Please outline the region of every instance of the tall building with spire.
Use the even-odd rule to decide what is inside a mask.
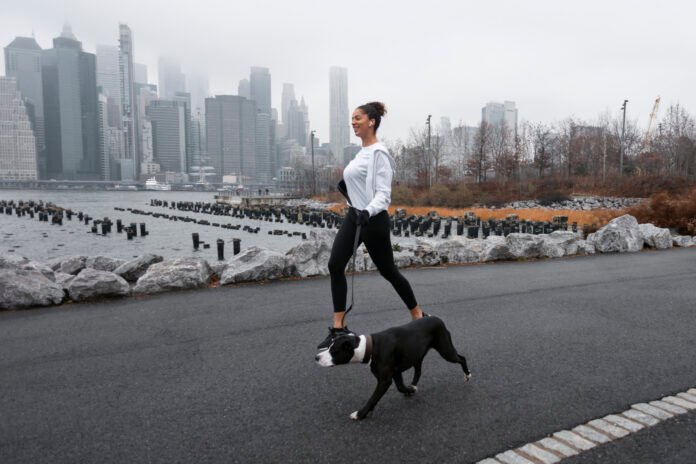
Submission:
[[[136,132],[137,122],[137,112],[135,111],[134,70],[133,43],[133,35],[131,29],[125,24],[119,24],[119,61],[121,96],[121,107],[123,122],[123,127],[126,145],[125,158],[131,160],[135,168],[135,177],[138,177],[140,169],[140,157],[137,151],[137,136]]]
[[[0,179],[7,180],[34,180],[38,179],[36,141],[27,109],[17,85],[17,80],[13,77],[0,77]]]
[[[45,129],[42,72],[41,60],[42,56],[42,49],[33,37],[17,37],[4,49],[5,61],[5,72],[8,77],[14,77],[19,91],[25,103],[37,144],[37,152],[39,156],[40,172],[44,172],[41,166],[46,163],[42,158],[42,153],[45,148]]]
[[[350,144],[350,112],[348,106],[348,77],[346,68],[338,67],[330,67],[330,132],[329,136],[331,149],[335,157],[340,158],[343,153],[343,149]]]
[[[83,52],[81,43],[76,38],[67,24],[61,35],[53,40],[53,48],[42,52],[42,64],[45,126],[47,171],[49,178],[72,180],[91,180],[99,178],[99,118],[96,76],[96,55]]]

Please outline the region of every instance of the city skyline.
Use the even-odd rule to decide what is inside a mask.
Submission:
[[[180,61],[185,74],[208,71],[211,94],[236,94],[239,80],[247,77],[251,66],[268,67],[273,77],[272,105],[279,110],[283,82],[293,82],[297,96],[304,96],[312,112],[312,127],[322,142],[329,140],[329,91],[325,75],[332,64],[347,68],[351,74],[349,108],[374,99],[385,101],[389,112],[380,133],[390,139],[407,138],[409,128],[423,125],[427,114],[450,117],[452,124],[477,124],[485,102],[511,100],[520,108],[520,120],[551,122],[573,115],[591,121],[607,110],[617,116],[623,99],[629,99],[628,117],[645,126],[655,97],[661,94],[664,107],[677,102],[689,109],[696,107],[696,95],[690,91],[694,70],[684,57],[692,56],[696,41],[687,17],[693,8],[673,1],[662,4],[658,10],[621,1],[607,5],[592,1],[571,16],[560,5],[539,1],[530,6],[505,1],[503,7],[470,3],[436,2],[427,9],[405,2],[356,3],[353,8],[337,11],[335,6],[301,1],[290,4],[266,2],[228,7],[199,3],[182,24],[180,10],[165,2],[134,3],[128,0],[114,4],[101,2],[85,5],[69,0],[58,5],[39,1],[5,6],[0,21],[0,40],[6,45],[17,36],[35,36],[42,48],[48,48],[66,20],[71,24],[86,51],[93,53],[97,44],[118,44],[118,23],[128,24],[135,36],[134,62],[147,64],[150,83],[157,83],[157,57],[174,54]],[[257,37],[251,26],[264,20],[268,38]],[[234,28],[222,27],[231,18],[242,18]]]

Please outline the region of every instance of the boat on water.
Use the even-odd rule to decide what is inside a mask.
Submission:
[[[147,179],[145,183],[145,190],[164,191],[171,191],[171,185],[167,183],[161,184],[157,181],[155,177],[150,177],[152,178]]]
[[[138,187],[135,185],[129,185],[117,184],[112,188],[107,188],[107,190],[124,191],[137,191]]]

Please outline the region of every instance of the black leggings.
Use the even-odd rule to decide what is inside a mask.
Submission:
[[[361,229],[359,244],[364,242],[369,254],[382,276],[389,281],[410,310],[418,305],[409,283],[399,271],[394,262],[390,238],[389,217],[387,211],[383,211],[370,218],[369,223]],[[342,224],[334,241],[328,265],[331,278],[331,287],[334,312],[341,312],[346,310],[347,282],[345,275],[345,269],[352,255],[357,224],[357,214],[351,207]]]

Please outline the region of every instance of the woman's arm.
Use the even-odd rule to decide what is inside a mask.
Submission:
[[[370,216],[374,216],[380,212],[387,209],[391,201],[391,186],[393,174],[391,164],[387,158],[379,151],[374,151],[375,160],[374,185],[374,194],[373,198],[365,209],[369,212]],[[366,187],[372,189],[372,185]]]

